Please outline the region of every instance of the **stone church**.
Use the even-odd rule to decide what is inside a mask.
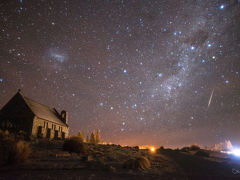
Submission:
[[[51,108],[24,96],[20,90],[19,90],[0,111],[0,129],[4,130],[8,130],[10,132],[16,133],[20,131],[23,131],[28,134],[26,135],[51,139],[64,139],[68,137],[69,130],[68,121],[68,112],[63,110],[60,114],[55,108]]]

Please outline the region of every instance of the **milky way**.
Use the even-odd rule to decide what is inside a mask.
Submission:
[[[70,1],[44,0],[33,2],[21,0],[0,2],[0,77],[1,107],[21,88],[24,95],[60,110],[64,109],[70,112],[70,133],[74,134],[81,130],[87,133],[99,127],[104,140],[110,142],[133,145],[148,144],[170,146],[179,146],[196,143],[206,145],[211,145],[228,139],[235,143],[240,145],[240,74],[240,2],[236,0],[222,1],[208,1],[204,0],[190,1],[177,0],[163,1],[124,0],[84,1]],[[208,108],[209,99],[214,88],[214,92],[211,98],[211,104]]]

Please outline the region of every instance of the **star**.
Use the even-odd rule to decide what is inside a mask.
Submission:
[[[223,5],[222,3],[219,7],[219,9],[223,10],[225,7],[224,3]]]

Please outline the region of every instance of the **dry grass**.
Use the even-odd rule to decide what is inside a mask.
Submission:
[[[16,164],[25,162],[29,157],[32,151],[30,144],[24,141],[21,141],[21,140],[17,142],[12,144],[10,148],[9,147],[9,152],[7,162],[7,164]]]

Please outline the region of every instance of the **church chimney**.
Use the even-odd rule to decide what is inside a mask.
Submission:
[[[66,124],[68,124],[68,112],[67,112],[64,110],[61,111],[61,115],[62,121]]]

